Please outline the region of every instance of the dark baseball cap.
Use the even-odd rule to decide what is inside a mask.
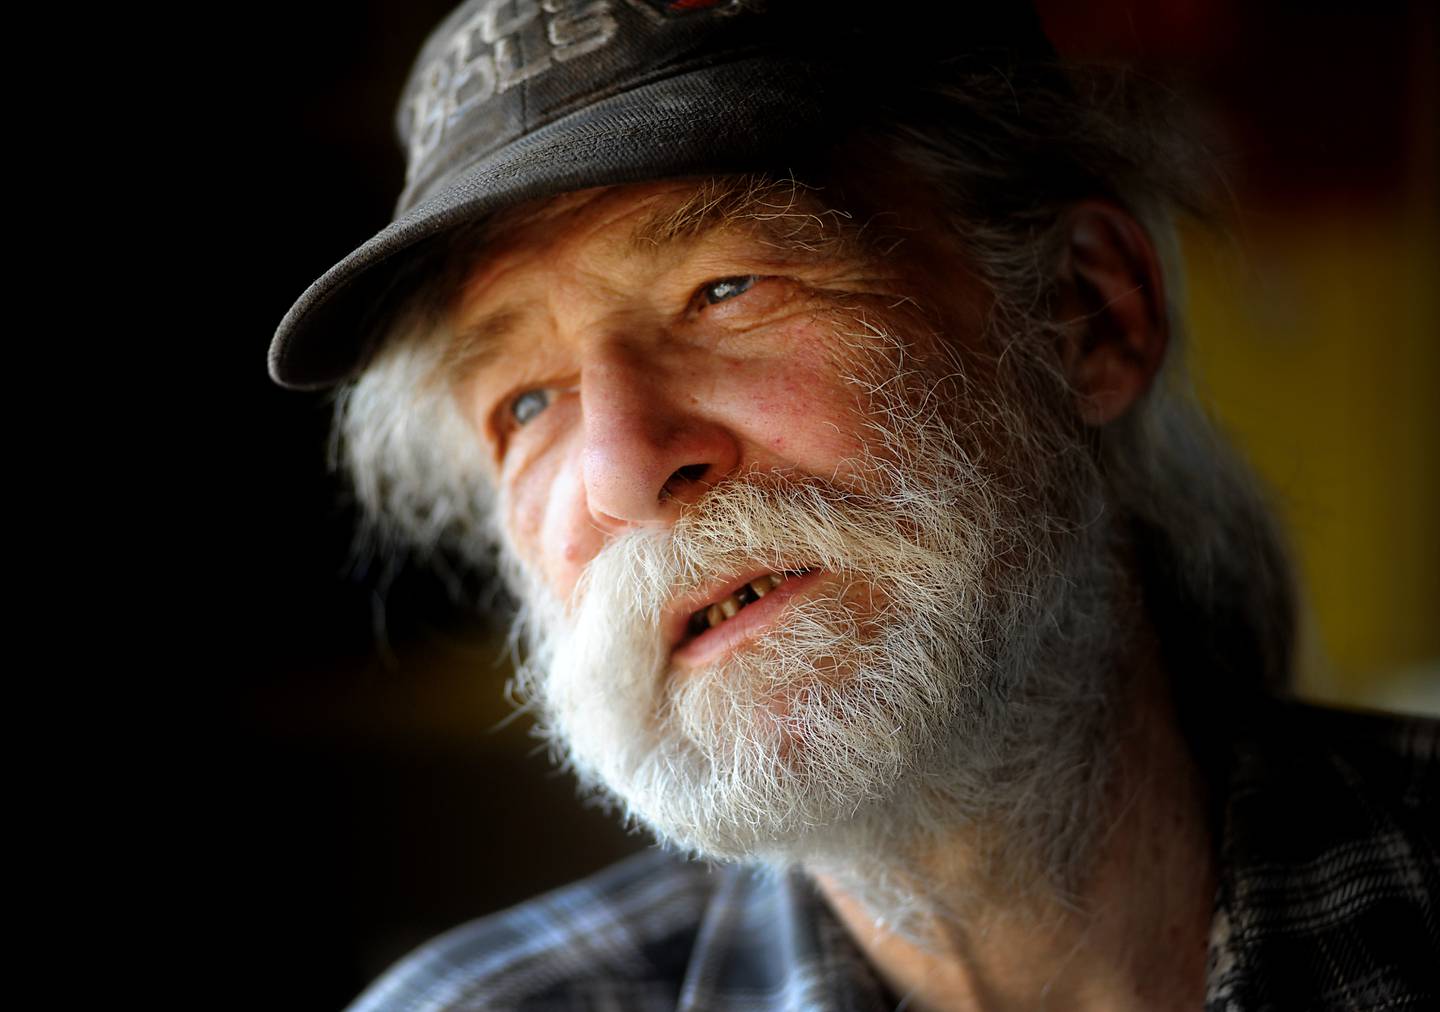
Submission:
[[[405,85],[397,114],[398,135],[407,157],[406,183],[393,222],[329,270],[304,292],[281,321],[270,346],[269,369],[274,381],[292,388],[323,388],[363,369],[393,314],[411,291],[427,251],[454,229],[519,202],[597,186],[739,172],[799,172],[862,122],[867,109],[881,108],[955,58],[983,55],[1047,60],[1054,56],[1028,4],[1007,2],[935,4],[808,0],[471,0],[452,13],[427,39]]]

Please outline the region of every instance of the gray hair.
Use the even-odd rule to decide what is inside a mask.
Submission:
[[[1186,366],[1183,266],[1175,225],[1178,214],[1210,224],[1218,218],[1212,197],[1220,182],[1190,114],[1176,94],[1120,71],[967,65],[961,60],[948,80],[902,106],[883,110],[877,133],[890,143],[890,155],[934,185],[969,266],[991,284],[1001,315],[1053,326],[1058,267],[1067,243],[1065,210],[1079,200],[1098,196],[1123,206],[1147,230],[1160,256],[1171,336],[1165,363],[1149,392],[1127,415],[1095,432],[1095,451],[1113,500],[1129,525],[1149,612],[1159,629],[1177,685],[1181,713],[1209,723],[1245,720],[1247,696],[1285,689],[1293,671],[1296,596],[1288,550],[1260,482],[1198,405]],[[1034,353],[1054,355],[1058,341]]]
[[[1066,247],[1065,210],[1079,200],[1100,196],[1124,207],[1148,230],[1164,266],[1171,333],[1167,364],[1137,407],[1091,436],[1101,471],[1133,539],[1148,610],[1161,632],[1177,682],[1181,714],[1226,721],[1246,709],[1235,704],[1261,687],[1274,690],[1288,681],[1294,642],[1294,593],[1286,549],[1257,482],[1197,405],[1185,368],[1180,254],[1173,221],[1178,213],[1211,218],[1204,167],[1213,163],[1182,128],[1181,104],[1160,88],[1120,73],[1030,65],[1008,67],[957,60],[943,80],[857,118],[856,138],[933,186],[970,266],[991,286],[997,313],[1015,334],[1054,333],[1052,314],[1058,265]],[[436,307],[446,295],[434,285],[399,320],[364,374],[339,391],[334,460],[350,476],[371,540],[386,548],[450,554],[487,566],[495,545],[490,493],[480,475],[478,442],[460,416],[443,366],[449,339]]]

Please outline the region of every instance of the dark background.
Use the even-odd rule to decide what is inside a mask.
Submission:
[[[191,27],[197,46],[156,56],[156,105],[176,154],[146,164],[177,185],[167,198],[177,237],[163,269],[171,297],[151,356],[156,395],[133,409],[145,419],[155,474],[117,482],[145,518],[120,551],[137,553],[115,593],[137,614],[106,648],[134,657],[133,643],[161,644],[134,734],[153,801],[131,803],[126,784],[96,817],[96,836],[140,839],[121,920],[150,905],[150,876],[173,883],[181,901],[145,945],[166,953],[182,946],[206,997],[186,1007],[338,1008],[390,960],[434,932],[580,875],[645,842],[624,836],[605,815],[575,804],[570,780],[554,776],[519,722],[495,730],[507,714],[494,631],[450,602],[441,581],[417,571],[379,572],[350,564],[350,507],[325,467],[329,399],[275,389],[265,374],[265,347],[276,322],[308,283],[385,223],[404,170],[389,127],[392,105],[417,44],[451,4],[449,2],[248,4],[242,16]],[[1195,94],[1228,139],[1220,155],[1232,177],[1236,205],[1267,222],[1334,213],[1394,216],[1396,195],[1413,192],[1415,172],[1434,168],[1433,108],[1435,20],[1427,3],[1308,4],[1291,9],[1232,2],[1041,4],[1058,49],[1072,58],[1132,60]],[[1434,216],[1433,183],[1412,208]]]

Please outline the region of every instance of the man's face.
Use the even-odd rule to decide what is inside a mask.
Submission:
[[[523,598],[534,661],[528,689],[571,762],[663,836],[719,857],[787,856],[876,812],[982,790],[1001,741],[1012,739],[1041,640],[1022,627],[1038,605],[1058,628],[1068,620],[1056,597],[1098,553],[1069,559],[1055,532],[1073,524],[1053,503],[1077,510],[1089,491],[1055,496],[1045,460],[1055,445],[1018,437],[982,321],[986,298],[934,234],[903,220],[886,226],[903,243],[867,241],[809,206],[812,197],[768,190],[742,197],[682,182],[575,193],[497,222],[455,308],[457,392],[493,466],[504,550]]]
[[[769,190],[731,216],[704,216],[675,235],[674,215],[681,207],[696,212],[693,184],[660,184],[574,193],[501,225],[463,291],[456,317],[464,363],[463,409],[486,443],[504,504],[503,528],[515,552],[561,599],[568,599],[583,569],[612,537],[629,531],[666,528],[704,491],[739,473],[780,471],[842,479],[866,447],[864,394],[853,383],[860,337],[837,341],[836,328],[861,329],[859,319],[893,315],[915,284],[892,264],[867,259],[834,235],[835,226],[773,202],[803,198]],[[970,331],[978,328],[975,308],[955,298]],[[955,295],[975,293],[957,276]],[[743,216],[774,209],[768,222]]]

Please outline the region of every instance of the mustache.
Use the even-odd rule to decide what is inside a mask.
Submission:
[[[937,580],[953,587],[957,564],[968,569],[980,546],[995,541],[981,513],[965,510],[958,501],[989,498],[989,485],[980,475],[943,482],[936,476],[867,460],[855,477],[843,481],[784,471],[754,471],[722,480],[695,501],[684,505],[675,523],[667,529],[633,531],[616,537],[586,566],[567,609],[573,612],[593,595],[604,595],[608,607],[621,607],[631,618],[656,619],[668,601],[700,591],[720,580],[742,577],[758,571],[783,572],[818,567],[843,576],[863,577],[879,571],[922,587]]]

